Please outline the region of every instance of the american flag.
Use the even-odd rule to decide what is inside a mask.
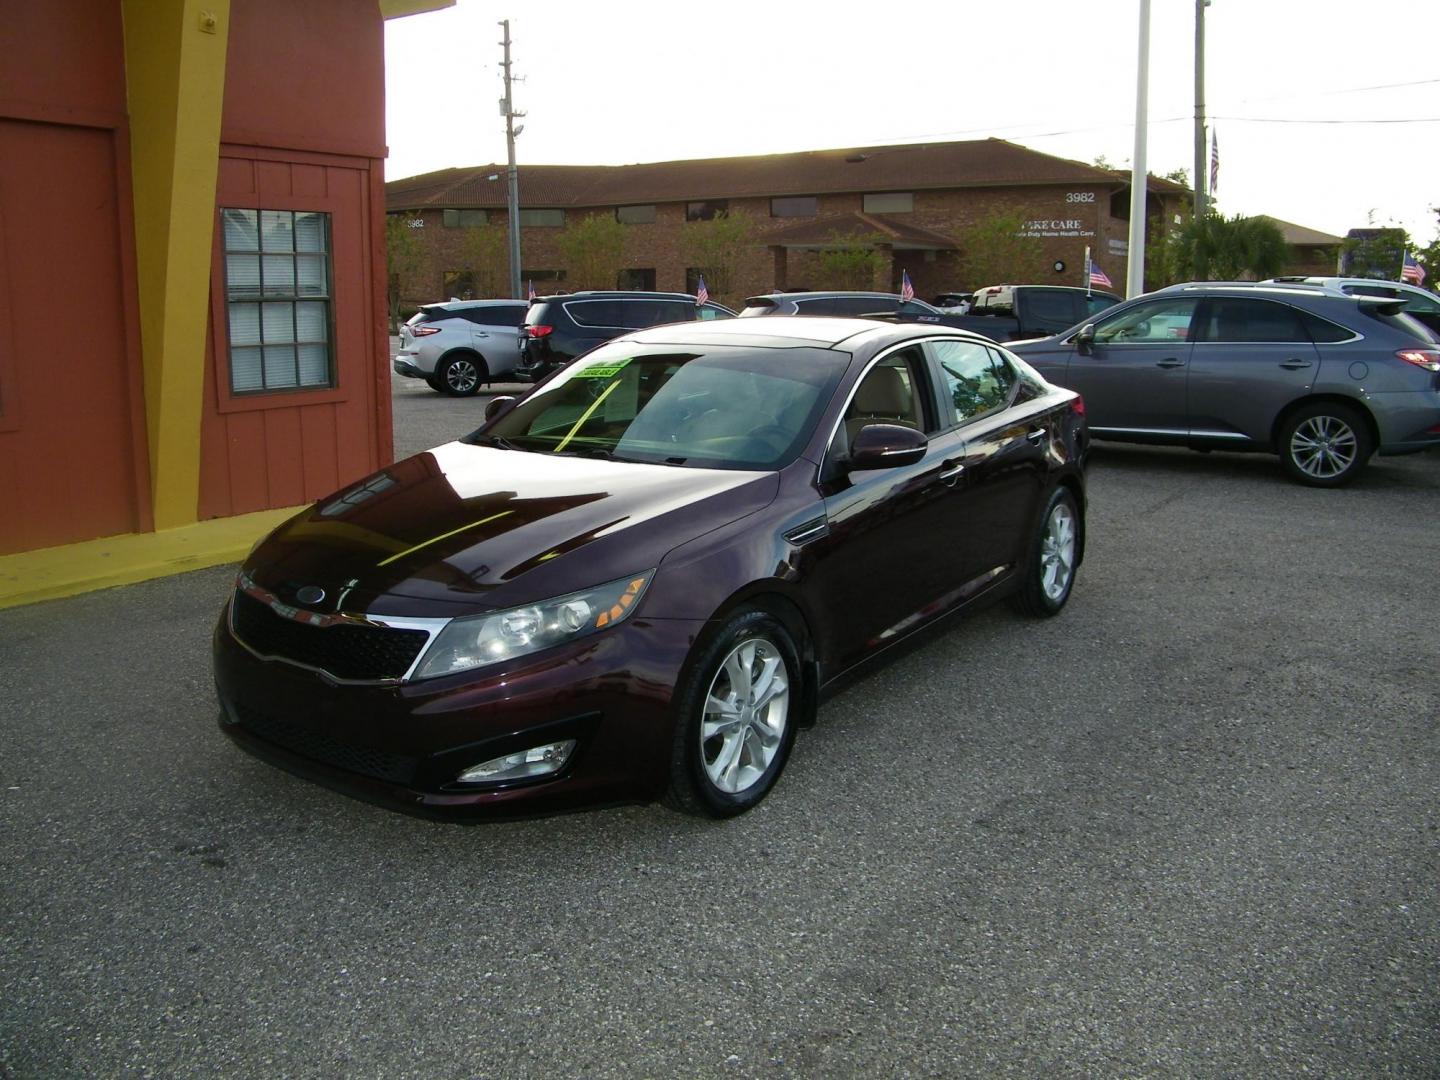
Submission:
[[[1419,286],[1423,284],[1426,274],[1424,269],[1407,250],[1403,256],[1401,276],[1401,280]]]
[[[530,279],[528,287],[528,293],[527,298],[531,301],[535,300],[537,295],[533,283],[533,279]]]
[[[704,280],[703,275],[699,276],[696,294],[696,305],[701,306],[708,302],[709,298],[708,290]]]
[[[1216,132],[1212,128],[1211,135],[1211,153],[1210,158],[1209,181],[1210,194],[1212,199],[1218,189],[1219,158]]]
[[[1099,286],[1108,288],[1113,287],[1111,281],[1102,269],[1091,260],[1090,262],[1088,276],[1089,283],[1093,286]]]
[[[908,270],[902,269],[902,281],[899,295],[902,302],[913,300],[914,296],[914,290],[913,285],[908,275]]]

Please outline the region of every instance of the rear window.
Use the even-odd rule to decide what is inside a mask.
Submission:
[[[454,313],[475,324],[492,326],[519,327],[525,323],[526,305],[494,305],[482,307],[462,309]]]
[[[1429,343],[1433,343],[1440,339],[1439,335],[1411,316],[1403,313],[1384,314],[1379,307],[1368,304],[1360,304],[1359,308],[1362,318],[1378,322],[1414,340]]]
[[[1038,290],[1029,294],[1029,311],[1032,319],[1062,326],[1072,325],[1081,317],[1076,308],[1074,294]]]
[[[454,317],[453,313],[442,307],[432,306],[422,307],[406,324],[412,326]]]

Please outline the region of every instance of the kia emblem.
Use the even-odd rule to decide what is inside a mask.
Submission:
[[[324,589],[314,585],[306,585],[298,589],[295,595],[298,602],[310,605],[316,605],[323,601],[326,595]]]

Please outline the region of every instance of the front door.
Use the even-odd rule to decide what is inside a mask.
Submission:
[[[1154,433],[1167,436],[1187,433],[1186,381],[1191,355],[1190,329],[1198,301],[1187,298],[1164,298],[1137,304],[1097,321],[1093,345],[1088,353],[1072,349],[1064,378],[1056,381],[1083,394],[1091,429],[1098,435]]]

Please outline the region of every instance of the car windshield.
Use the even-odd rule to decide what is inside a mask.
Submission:
[[[807,441],[851,358],[846,353],[810,347],[771,348],[712,345],[690,348],[619,343],[598,348],[532,393],[516,407],[468,437],[468,441],[526,451],[705,468],[774,469],[793,461]]]

